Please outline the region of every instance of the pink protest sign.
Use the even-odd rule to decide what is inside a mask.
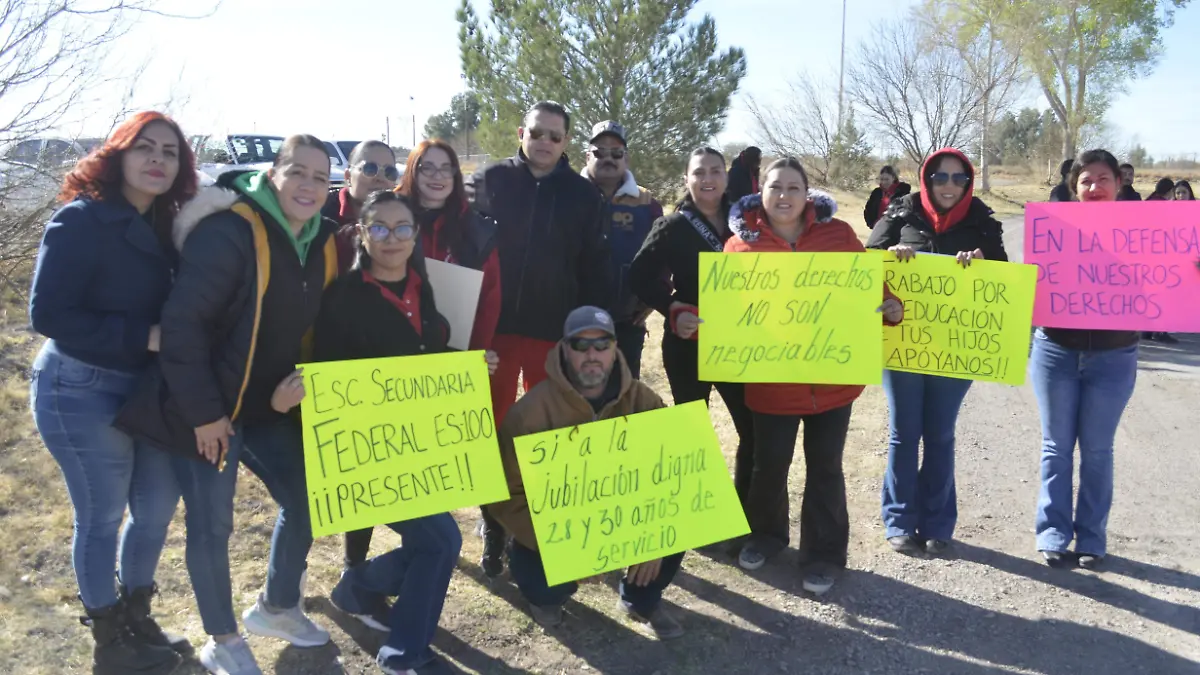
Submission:
[[[1200,202],[1155,201],[1151,202],[1059,203],[1027,203],[1024,262],[1038,265],[1038,279],[1033,321],[1035,325],[1062,328],[1182,332],[1200,332]]]

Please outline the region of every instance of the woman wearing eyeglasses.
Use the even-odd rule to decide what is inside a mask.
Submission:
[[[355,268],[332,284],[324,296],[314,331],[314,359],[319,362],[434,354],[447,350],[448,324],[437,311],[420,254],[415,252],[418,227],[409,198],[389,190],[372,193],[364,202],[356,229],[362,243]],[[430,648],[463,540],[452,514],[443,513],[389,524],[402,537],[402,546],[346,570],[331,595],[333,605],[373,628],[389,634],[376,659],[384,673],[412,673],[436,659]],[[388,608],[388,597],[397,597],[394,607]]]
[[[882,513],[888,542],[895,551],[913,556],[923,551],[936,556],[947,552],[957,519],[954,461],[956,419],[972,380],[884,370],[883,384],[890,408],[890,444],[882,497]],[[911,260],[917,252],[955,256],[965,268],[974,259],[1009,260],[1003,244],[1001,223],[992,217],[992,210],[973,194],[974,169],[965,155],[952,147],[935,152],[925,161],[920,174],[920,191],[895,201],[873,230],[866,247],[892,251],[901,262]],[[919,466],[918,447],[924,441],[924,454]]]
[[[357,248],[355,237],[359,212],[363,203],[370,194],[376,191],[393,189],[399,182],[401,175],[393,150],[385,143],[374,140],[359,142],[348,159],[349,167],[345,171],[345,187],[332,189],[322,210],[322,215],[337,222],[340,227],[336,239],[338,250],[339,271],[344,273],[352,266]]]

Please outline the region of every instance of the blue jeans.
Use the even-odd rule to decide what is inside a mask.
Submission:
[[[1066,552],[1074,538],[1078,554],[1106,555],[1106,528],[1113,497],[1113,453],[1115,432],[1137,381],[1138,346],[1100,351],[1082,351],[1065,348],[1051,340],[1039,329],[1035,335],[1030,360],[1030,376],[1038,402],[1042,426],[1041,485],[1036,520],[1037,546],[1040,551]],[[1080,449],[1080,486],[1073,514],[1073,457],[1077,441]]]
[[[238,626],[233,607],[229,555],[229,541],[233,528],[237,468],[242,449],[241,444],[231,443],[224,471],[218,471],[218,467],[205,461],[178,456],[171,458],[175,477],[181,489],[185,507],[186,541],[185,558],[204,629],[208,635],[224,635],[238,633]]]
[[[292,609],[300,604],[300,582],[307,566],[307,556],[313,542],[307,494],[302,431],[298,422],[289,417],[281,417],[276,421],[263,424],[244,425],[239,430],[232,442],[244,446],[240,461],[261,480],[279,507],[279,511],[272,538],[265,594],[266,603],[273,609]]]
[[[958,413],[973,381],[926,374],[902,372],[884,369],[883,385],[889,404],[890,437],[887,466],[882,493],[882,516],[886,529],[886,537],[909,536],[932,540],[951,540],[958,516],[955,480],[955,432]],[[924,458],[918,455],[923,440]]]
[[[509,568],[513,578],[522,594],[531,604],[542,607],[563,605],[579,589],[576,581],[549,587],[539,553],[524,546],[513,539],[509,548]],[[657,578],[644,587],[630,584],[627,576],[622,578],[619,589],[620,596],[625,605],[643,617],[648,617],[658,607],[664,591],[672,582],[681,565],[684,552],[663,557],[660,572]]]
[[[455,520],[448,512],[435,515],[389,524],[390,528],[402,536],[402,546],[347,570],[334,591],[335,600],[340,607],[354,613],[367,614],[385,596],[395,596],[396,600],[389,614],[390,633],[386,644],[402,652],[403,658],[400,668],[416,669],[434,659],[430,646],[435,634],[451,579],[456,566],[462,543],[461,533]]]
[[[635,325],[628,321],[615,323],[615,329],[618,347],[625,359],[634,379],[640,379],[640,371],[641,359],[647,332],[644,325]]]
[[[102,609],[118,602],[113,570],[117,570],[121,583],[132,589],[152,585],[169,526],[179,499],[179,489],[172,474],[169,454],[138,441],[112,427],[113,420],[137,382],[137,374],[99,368],[60,353],[48,342],[34,362],[30,395],[34,420],[45,445],[60,467],[74,511],[72,559],[82,602],[89,609]],[[121,528],[127,505],[130,515]]]

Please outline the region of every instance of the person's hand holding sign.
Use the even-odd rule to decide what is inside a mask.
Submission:
[[[494,375],[498,367],[499,361],[498,355],[495,351],[489,350],[485,352],[485,361],[488,366],[489,375]]]
[[[287,413],[299,404],[305,397],[305,390],[303,380],[303,369],[298,369],[280,382],[271,398],[271,405],[274,410],[281,413]]]
[[[662,563],[661,559],[658,559],[631,566],[627,572],[627,577],[634,586],[643,587],[647,586],[659,577],[661,570]]]
[[[885,320],[889,324],[894,325],[899,323],[903,320],[904,310],[902,302],[898,299],[894,297],[888,297],[876,311],[881,312]]]
[[[978,248],[972,251],[960,251],[956,257],[957,262],[965,268],[969,266],[972,259],[986,259],[981,249]]]
[[[227,454],[229,447],[229,439],[235,434],[232,425],[228,417],[222,417],[221,419],[194,429],[197,441],[198,452],[212,464],[216,464]]]
[[[679,308],[690,307],[684,303],[674,302],[671,306],[672,313],[675,314],[674,331],[677,336],[685,340],[690,339],[694,336],[699,326],[703,321],[695,313],[688,311],[678,311]]]
[[[899,262],[905,262],[912,259],[916,254],[915,250],[911,247],[906,245],[896,245],[891,247],[887,250],[894,254],[896,258]]]

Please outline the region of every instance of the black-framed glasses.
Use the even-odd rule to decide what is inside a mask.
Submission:
[[[393,237],[398,241],[404,242],[413,240],[417,234],[418,228],[412,225],[406,224],[402,224],[393,228],[379,223],[374,223],[365,227],[368,238],[375,242],[383,242],[387,240],[389,236]]]
[[[567,343],[571,350],[580,353],[586,353],[589,349],[593,349],[598,352],[604,352],[609,350],[616,341],[611,337],[606,336],[597,338],[581,338],[577,337],[568,339]]]
[[[612,159],[619,160],[624,158],[627,153],[625,149],[621,148],[606,149],[600,148],[590,148],[590,153],[595,159],[602,160],[611,157]]]
[[[538,128],[533,128],[528,130],[528,133],[531,139],[537,141],[547,137],[554,143],[561,143],[565,138],[564,134],[556,131],[549,131]]]
[[[386,180],[393,182],[397,182],[401,176],[398,167],[394,165],[381,166],[377,163],[373,162],[363,162],[359,164],[359,171],[365,176],[373,178],[377,176],[382,171]]]
[[[422,162],[418,164],[417,169],[421,175],[432,178],[440,176],[445,177],[452,177],[454,173],[454,169],[452,165],[437,166],[432,164],[427,164]]]
[[[971,180],[971,176],[966,173],[958,173],[950,174],[946,172],[937,172],[929,175],[929,179],[933,185],[938,186],[944,185],[952,181],[958,187],[965,187]]]

